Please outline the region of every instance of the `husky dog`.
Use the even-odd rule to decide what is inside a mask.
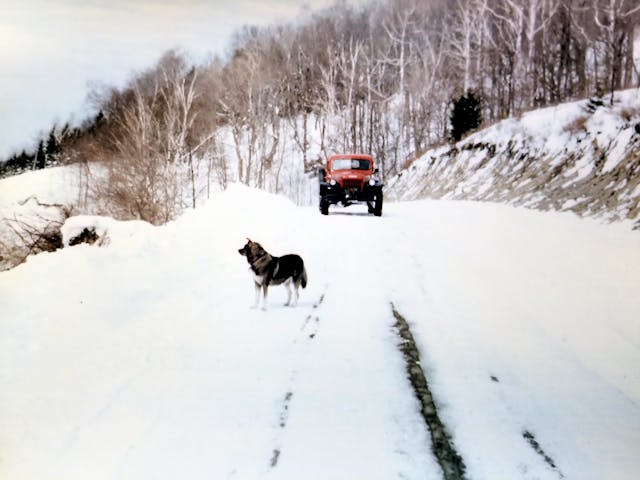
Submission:
[[[256,299],[253,308],[258,306],[260,298],[260,288],[263,293],[263,299],[262,310],[266,309],[268,286],[284,284],[287,288],[288,296],[285,306],[290,306],[292,294],[291,286],[294,286],[295,296],[293,306],[297,305],[299,297],[299,287],[306,288],[307,276],[302,258],[295,254],[290,254],[279,257],[272,256],[258,243],[248,239],[243,248],[238,250],[240,254],[246,257],[254,279]]]

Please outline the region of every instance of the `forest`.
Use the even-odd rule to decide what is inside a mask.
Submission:
[[[353,7],[341,2],[302,21],[260,28],[248,26],[235,33],[229,54],[195,66],[185,52],[169,51],[150,69],[135,74],[123,88],[103,87],[92,91],[89,98],[96,114],[78,126],[53,127],[34,151],[15,154],[0,166],[3,176],[52,165],[77,164],[84,173],[82,201],[99,200],[102,209],[119,218],[138,218],[158,225],[172,219],[184,208],[195,206],[214,186],[237,182],[277,192],[296,183],[296,178],[310,177],[326,156],[339,151],[370,152],[377,160],[383,177],[392,176],[430,147],[461,137],[452,126],[452,113],[458,101],[474,99],[479,113],[478,125],[485,126],[526,111],[575,99],[602,96],[620,89],[640,86],[640,74],[634,59],[635,26],[640,22],[640,4],[635,0],[389,0]]]

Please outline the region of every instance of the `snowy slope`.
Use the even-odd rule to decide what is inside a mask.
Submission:
[[[616,92],[613,106],[609,105],[609,97],[604,98],[605,105],[591,112],[587,109],[588,100],[559,105],[526,113],[520,118],[510,118],[472,135],[452,146],[444,146],[427,152],[401,173],[387,182],[389,198],[405,200],[424,198],[437,198],[479,200],[514,204],[542,210],[571,211],[580,215],[600,217],[607,220],[632,219],[640,227],[640,107],[640,89]]]
[[[24,234],[22,226],[26,225],[41,228],[49,224],[58,228],[63,219],[62,209],[67,208],[69,212],[77,202],[78,190],[78,176],[75,167],[54,167],[43,170],[28,172],[0,180],[0,271],[8,269],[20,263],[29,253],[19,235]],[[55,205],[64,206],[60,208]]]
[[[440,413],[465,464],[468,479],[636,479],[640,463],[637,454],[640,444],[640,237],[623,224],[605,226],[567,214],[541,213],[499,205],[438,201],[387,204],[383,218],[368,217],[354,207],[323,217],[312,207],[296,207],[283,198],[233,185],[206,204],[163,228],[103,220],[111,239],[103,248],[82,245],[29,258],[25,264],[0,274],[0,477],[17,480],[228,478],[337,479],[442,478],[397,346],[391,301],[411,325]],[[249,235],[275,254],[300,253],[305,259],[310,280],[297,308],[282,308],[286,295],[282,287],[271,290],[269,311],[251,310],[253,291],[245,259],[236,253]]]

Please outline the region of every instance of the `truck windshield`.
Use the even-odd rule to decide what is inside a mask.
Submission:
[[[370,163],[368,160],[356,159],[350,159],[339,159],[333,160],[331,168],[333,170],[370,170]]]

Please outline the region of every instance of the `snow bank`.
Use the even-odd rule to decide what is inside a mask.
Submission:
[[[99,244],[105,246],[114,244],[115,248],[137,251],[141,250],[152,235],[152,230],[157,228],[147,222],[141,221],[118,221],[111,218],[98,216],[79,215],[67,219],[61,229],[64,247],[69,247],[71,241],[81,235],[84,230],[89,230],[95,233]]]

